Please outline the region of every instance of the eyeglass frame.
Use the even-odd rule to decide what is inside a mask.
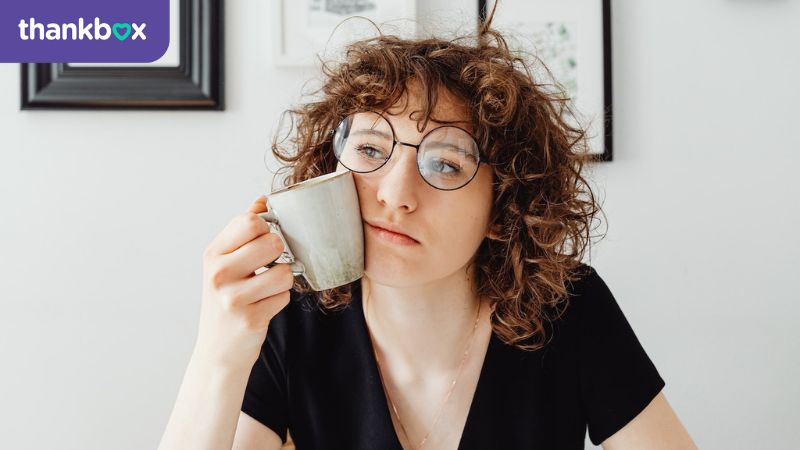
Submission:
[[[418,172],[423,181],[430,186],[438,190],[447,191],[452,191],[460,189],[469,184],[476,176],[483,160],[481,156],[482,152],[477,140],[470,132],[460,127],[453,125],[443,125],[432,129],[425,133],[420,140],[419,144],[413,144],[397,140],[397,135],[390,121],[382,114],[376,111],[370,110],[365,110],[352,113],[345,116],[339,121],[334,129],[327,131],[332,139],[341,123],[351,117],[361,113],[372,113],[378,115],[388,124],[392,134],[392,145],[388,156],[379,166],[372,170],[364,172],[352,170],[341,161],[333,148],[333,139],[331,145],[336,160],[342,164],[342,166],[355,173],[372,173],[377,171],[386,165],[390,160],[397,144],[413,147],[416,152],[416,156]],[[470,137],[473,141],[477,150],[477,162],[475,170],[471,177],[461,185],[459,187],[448,189],[441,188],[430,183],[422,174],[418,161],[419,150],[426,138],[433,132],[442,128],[455,128],[462,131]]]

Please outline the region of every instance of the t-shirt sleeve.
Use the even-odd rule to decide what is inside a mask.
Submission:
[[[288,417],[287,368],[287,353],[288,319],[289,311],[291,303],[272,318],[260,354],[251,371],[244,395],[241,411],[273,430],[281,439],[285,443],[287,439]],[[294,292],[292,296],[294,301]]]
[[[591,441],[595,445],[599,445],[627,424],[641,412],[665,386],[664,381],[643,348],[607,285],[592,267],[584,266],[589,270],[583,279],[577,282],[576,297],[571,300],[576,307],[579,332],[579,373],[581,396]]]

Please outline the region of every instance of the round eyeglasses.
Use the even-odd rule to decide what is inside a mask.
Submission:
[[[426,183],[439,190],[453,190],[461,188],[470,182],[476,174],[481,161],[479,149],[475,139],[466,131],[458,127],[448,125],[435,128],[424,135],[420,143],[416,145],[396,140],[394,131],[388,120],[378,113],[369,111],[352,114],[343,119],[333,131],[332,145],[337,160],[345,167],[353,172],[362,173],[374,172],[384,166],[389,160],[397,144],[415,148],[417,153],[416,161],[419,172]]]

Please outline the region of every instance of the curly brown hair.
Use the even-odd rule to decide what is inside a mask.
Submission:
[[[404,96],[412,79],[423,89],[422,129],[430,118],[441,87],[465,101],[476,139],[495,174],[489,236],[481,243],[473,260],[477,294],[488,299],[493,308],[492,329],[503,342],[528,351],[541,348],[549,341],[546,325],[562,315],[569,302],[567,283],[580,278],[578,269],[591,239],[592,221],[601,209],[581,172],[586,163],[598,158],[588,152],[585,131],[569,123],[567,117],[575,117],[564,89],[556,83],[544,83],[531,75],[534,61],[550,74],[539,59],[510,49],[503,35],[491,27],[494,10],[476,33],[447,40],[436,38],[408,39],[384,34],[348,44],[342,60],[322,62],[323,84],[314,94],[321,94],[316,100],[286,111],[280,120],[291,118],[290,135],[272,140],[272,154],[291,172],[284,180],[287,185],[334,171],[337,165],[330,132],[344,116],[363,110],[387,110]],[[352,284],[317,293],[321,309],[336,309],[350,303]],[[312,292],[303,280],[298,279],[295,289],[303,294]]]

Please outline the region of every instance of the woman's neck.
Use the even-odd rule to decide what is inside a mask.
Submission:
[[[362,280],[362,301],[365,317],[376,345],[384,360],[391,364],[401,377],[412,379],[428,371],[448,371],[457,366],[479,311],[480,301],[471,278],[465,268],[446,278],[425,284],[411,287],[395,287],[376,283],[365,276]],[[480,312],[481,320],[488,316],[485,305]]]

